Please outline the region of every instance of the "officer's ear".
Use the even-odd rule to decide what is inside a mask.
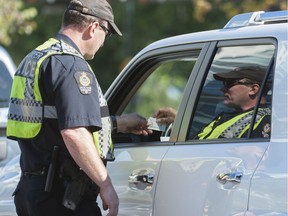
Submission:
[[[250,88],[250,92],[248,93],[252,96],[255,96],[259,93],[260,89],[260,85],[256,83],[252,84],[251,84]]]
[[[96,33],[97,29],[99,26],[99,22],[95,21],[95,22],[90,23],[85,30],[85,34],[87,38],[88,40],[88,38],[92,38],[95,33]]]

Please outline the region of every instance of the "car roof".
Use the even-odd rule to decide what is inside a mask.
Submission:
[[[209,41],[239,39],[252,38],[256,38],[271,37],[283,40],[287,39],[287,29],[287,24],[281,24],[277,24],[262,26],[250,26],[238,28],[228,29],[222,29],[192,33],[171,37],[157,41],[149,45],[140,52],[144,52],[148,50],[152,50],[157,48],[170,46],[175,45],[203,42]]]

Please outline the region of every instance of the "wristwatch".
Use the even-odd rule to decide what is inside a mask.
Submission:
[[[112,124],[112,133],[117,133],[117,120],[116,116],[110,116]]]

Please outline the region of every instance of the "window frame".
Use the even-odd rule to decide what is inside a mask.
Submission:
[[[187,95],[186,90],[190,91],[191,82],[193,82],[199,67],[201,64],[209,47],[209,43],[199,43],[193,44],[177,45],[156,49],[146,52],[130,62],[119,75],[115,80],[107,91],[105,95],[107,99],[108,104],[110,111],[110,115],[121,115],[127,105],[135,93],[147,78],[160,63],[168,59],[172,60],[177,58],[191,56],[195,51],[199,52],[198,58],[187,82],[183,94],[182,100],[180,104],[187,100]],[[170,145],[174,142],[170,140],[173,133],[175,138],[178,133],[179,128],[172,130],[169,143]],[[119,144],[124,147],[131,145],[134,145],[138,142],[134,142],[134,143],[122,145],[122,143],[114,143],[116,148]],[[151,142],[145,143],[141,142],[141,147],[145,144],[149,145]],[[182,116],[181,111],[182,110],[178,110],[179,116]],[[176,118],[175,125],[179,122]],[[158,143],[168,143],[159,141]]]

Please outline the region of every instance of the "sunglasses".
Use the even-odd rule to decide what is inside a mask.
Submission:
[[[98,25],[105,31],[105,37],[108,38],[112,35],[112,31],[110,30],[105,26],[101,24]]]
[[[250,85],[255,84],[251,82],[247,82],[236,80],[224,80],[223,82],[223,86],[227,89],[229,89],[234,86],[237,85]]]

